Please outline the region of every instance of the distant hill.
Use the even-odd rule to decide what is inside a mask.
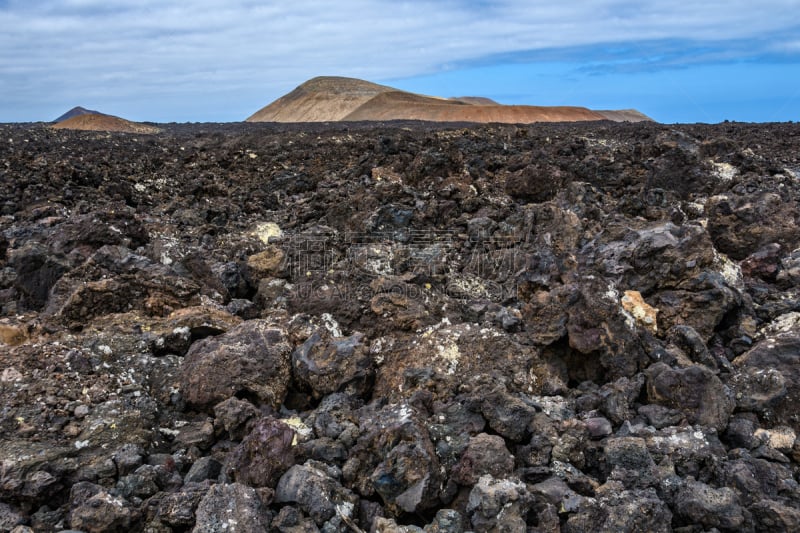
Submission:
[[[643,121],[652,119],[635,110],[603,111],[594,111],[584,107],[572,106],[550,106],[502,105],[488,98],[472,96],[448,98],[421,95],[358,79],[341,77],[316,77],[302,84],[289,93],[279,98],[247,118],[247,122],[309,122],[419,120],[441,122],[519,123],[593,121],[607,120],[620,121]]]
[[[76,106],[65,113],[53,121],[54,123],[58,123],[74,117],[89,114],[104,115],[98,111],[91,110],[78,106]]]
[[[626,109],[624,110],[597,110],[596,112],[602,115],[607,119],[617,122],[637,122],[650,121],[654,120],[642,113],[634,109]]]
[[[357,79],[340,77],[318,77],[310,80],[258,111],[246,120],[250,122],[324,122],[341,120],[380,93],[396,90],[392,88]]]
[[[50,127],[57,129],[66,129],[90,131],[125,132],[139,134],[152,134],[157,133],[161,130],[153,126],[129,121],[115,116],[100,114],[81,114],[57,123]]]

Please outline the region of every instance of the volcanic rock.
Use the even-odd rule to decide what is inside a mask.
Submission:
[[[405,122],[163,125],[160,135],[74,132],[33,123],[0,127],[0,530],[164,531],[242,530],[327,531],[796,531],[800,522],[799,440],[800,266],[797,207],[800,137],[796,124],[657,125],[595,121],[578,124],[476,125]],[[495,105],[469,99],[430,102],[364,86],[360,97],[456,109]]]
[[[192,531],[198,533],[205,532],[222,533],[233,529],[245,531],[265,531],[269,527],[270,517],[265,504],[256,489],[239,484],[234,483],[213,485],[197,506],[195,526]]]
[[[256,487],[274,487],[281,476],[294,462],[294,453],[292,449],[292,444],[294,433],[291,428],[282,422],[271,418],[264,418],[257,422],[252,430],[232,452],[230,456],[226,471],[230,478],[245,485]]]
[[[285,398],[290,370],[289,356],[290,350],[284,331],[271,325],[268,321],[248,321],[222,335],[201,340],[192,345],[184,360],[181,373],[181,387],[188,403],[201,409],[206,409],[237,394],[277,408]]]
[[[308,463],[304,465],[296,465],[290,468],[281,478],[276,488],[275,501],[279,503],[297,503],[302,511],[312,518],[317,525],[321,527],[339,514],[344,515],[345,519],[352,518],[358,498],[323,471]]]

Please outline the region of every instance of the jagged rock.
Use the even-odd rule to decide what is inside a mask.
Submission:
[[[218,433],[221,430],[227,431],[231,439],[236,440],[242,440],[249,432],[252,425],[259,416],[259,412],[257,408],[247,401],[234,398],[229,398],[214,406],[214,413],[215,417],[214,426]]]
[[[491,428],[505,438],[515,442],[520,442],[531,432],[529,427],[537,412],[535,407],[525,402],[521,399],[501,390],[495,390],[485,396],[481,404],[481,412]]]
[[[130,500],[133,498],[145,499],[157,493],[160,489],[158,482],[158,473],[152,465],[144,465],[131,474],[121,477],[116,485],[116,493],[126,499]]]
[[[199,483],[187,482],[178,492],[160,493],[154,497],[156,509],[155,514],[156,518],[168,526],[173,528],[190,527],[194,526],[197,506],[209,490],[209,483]]]
[[[784,426],[779,426],[771,429],[759,429],[754,432],[754,437],[769,446],[781,452],[786,453],[791,452],[795,444],[797,437],[796,433],[791,428]]]
[[[605,384],[598,392],[600,399],[599,410],[614,424],[621,424],[623,421],[631,419],[633,414],[632,407],[640,395],[645,382],[645,376],[642,374],[638,374],[630,378],[624,377],[618,379],[611,383]]]
[[[417,390],[431,391],[438,399],[448,399],[459,391],[464,392],[485,380],[503,380],[510,391],[523,391],[527,393],[540,393],[545,383],[552,381],[552,370],[541,360],[537,351],[510,338],[495,327],[480,327],[474,324],[450,325],[445,321],[426,328],[417,336],[404,343],[395,344],[391,349],[384,348],[379,356],[384,359],[377,371],[376,381],[373,395],[395,399],[410,397]]]
[[[201,449],[207,449],[212,445],[214,437],[214,427],[209,419],[186,423],[178,429],[174,438],[174,444],[181,447],[186,448],[195,446]]]
[[[792,315],[775,321],[775,330],[746,353],[734,360],[734,366],[742,372],[734,381],[742,394],[742,403],[756,410],[769,419],[773,423],[787,425],[800,432],[800,426],[794,416],[800,397],[800,371],[797,364],[800,353],[800,337]]]
[[[169,315],[163,327],[164,332],[153,340],[153,350],[156,355],[162,355],[168,353],[184,356],[193,342],[211,336],[220,335],[239,324],[241,320],[225,311],[209,307],[198,306],[185,308],[175,311]]]
[[[682,411],[690,423],[714,427],[719,431],[724,430],[733,411],[734,404],[729,391],[715,375],[712,371],[703,366],[693,365],[683,369],[672,369],[660,362],[647,369],[647,392],[649,401]]]
[[[774,500],[762,500],[749,507],[748,510],[752,515],[755,529],[761,531],[769,531],[779,533],[788,533],[797,530],[800,526],[800,510],[786,505]]]
[[[709,215],[708,224],[709,232],[719,250],[736,260],[741,260],[768,244],[778,242],[792,251],[800,245],[800,228],[795,223],[791,208],[781,196],[771,191],[762,191],[749,194],[723,194],[710,198],[706,209]]]
[[[800,249],[795,249],[786,257],[781,259],[781,269],[776,278],[777,283],[784,287],[789,287],[796,286],[800,280]]]
[[[83,530],[89,533],[98,533],[113,530],[127,530],[136,517],[136,513],[131,508],[130,503],[119,497],[113,496],[107,492],[101,490],[71,510],[70,517],[70,524],[73,529]]]
[[[206,480],[210,480],[215,481],[218,477],[222,469],[222,463],[211,457],[200,457],[192,466],[184,478],[184,483],[200,483]]]
[[[188,404],[199,409],[207,409],[220,402],[238,394],[247,396],[267,405],[278,407],[285,397],[290,373],[290,348],[286,341],[286,332],[264,320],[248,321],[217,337],[210,337],[194,343],[184,359],[180,377],[181,389]]]
[[[253,532],[266,531],[270,524],[270,516],[266,506],[256,489],[238,483],[213,485],[199,503],[197,507],[195,527],[191,530],[196,533],[221,533],[233,530],[247,532]]]
[[[599,490],[598,498],[594,502],[588,501],[580,507],[577,513],[569,516],[564,531],[571,533],[576,533],[584,531],[611,532],[632,532],[643,531],[665,533],[672,531],[672,514],[669,508],[659,499],[655,489],[633,490],[624,490],[615,482],[609,482]]]
[[[466,449],[451,473],[451,479],[462,485],[473,485],[484,475],[490,475],[495,478],[501,479],[510,475],[514,467],[514,458],[506,447],[503,439],[498,436],[482,433],[470,438]]]
[[[5,531],[11,531],[17,526],[23,524],[25,521],[25,517],[20,511],[5,503],[0,502],[0,530]]]
[[[523,531],[526,527],[526,515],[532,503],[532,496],[528,491],[524,483],[513,479],[496,479],[489,475],[483,475],[471,490],[467,507],[473,530],[477,532],[500,531]]]
[[[68,267],[64,261],[50,255],[46,247],[36,243],[30,243],[25,246],[13,250],[9,257],[8,264],[15,272],[14,286],[21,296],[20,303],[23,309],[42,310],[49,299],[49,291],[66,271]]]
[[[282,508],[272,520],[271,527],[275,530],[281,533],[319,533],[319,529],[311,518],[306,516],[296,508],[288,506]]]
[[[277,482],[286,470],[294,464],[295,459],[292,444],[295,435],[293,430],[283,422],[272,418],[263,418],[256,423],[252,430],[238,446],[232,452],[225,470],[231,478],[240,483],[255,487],[274,487]]]
[[[729,422],[724,435],[727,444],[734,448],[754,449],[758,444],[758,441],[755,436],[756,424],[753,420],[740,416],[734,416]]]
[[[672,427],[666,428],[654,434],[646,433],[641,436],[646,440],[647,448],[655,463],[661,463],[666,457],[673,464],[676,472],[680,477],[691,476],[699,476],[705,465],[724,452],[725,448],[718,438],[714,428],[689,427]]]
[[[512,197],[535,203],[544,202],[553,198],[558,190],[562,190],[569,181],[569,176],[557,167],[532,160],[532,162],[508,177],[505,184],[505,191]]]
[[[751,278],[756,277],[766,281],[775,281],[781,266],[781,260],[780,253],[782,249],[781,245],[777,243],[770,243],[751,254],[740,262],[743,275]]]
[[[692,362],[704,365],[713,370],[718,369],[718,364],[712,357],[703,339],[695,329],[690,326],[680,324],[672,327],[667,333],[667,340],[672,344],[681,349]]]
[[[786,379],[780,371],[774,368],[765,368],[745,367],[735,372],[729,382],[735,398],[737,407],[742,410],[762,414],[766,414],[784,398],[788,392]]]
[[[798,530],[800,441],[796,406],[800,397],[800,228],[798,221],[800,138],[796,124],[745,125],[573,124],[501,125],[351,124],[165,125],[160,136],[78,134],[34,124],[0,124],[0,507],[0,529],[55,531],[83,522],[87,530],[202,531],[226,530],[339,533],[347,530],[427,531],[788,531]]]
[[[679,515],[691,523],[698,523],[706,527],[720,527],[726,529],[735,529],[741,527],[744,522],[743,511],[733,490],[727,487],[716,489],[703,483],[691,479],[679,490],[674,508]]]
[[[286,266],[285,263],[286,254],[282,249],[275,245],[270,245],[263,251],[248,257],[246,263],[246,274],[247,279],[251,280],[251,284],[257,286],[260,279],[270,277],[279,276]]]
[[[311,517],[319,527],[341,514],[352,520],[358,499],[353,493],[343,487],[334,479],[311,464],[307,463],[303,465],[294,465],[281,477],[277,485],[275,495],[275,501],[279,503],[297,503],[305,514]]]
[[[313,396],[317,398],[347,388],[355,395],[363,395],[368,391],[373,379],[372,358],[363,335],[358,333],[349,337],[331,338],[321,331],[317,331],[292,353],[292,374],[299,383],[310,388]]]
[[[625,312],[614,284],[592,279],[579,286],[576,302],[568,308],[567,334],[570,348],[583,355],[584,359],[593,360],[599,363],[599,367],[588,373],[605,375],[607,379],[617,379],[623,377],[632,377],[646,365],[647,357],[639,334],[632,331],[629,319],[630,315]],[[584,376],[590,379],[595,376]]]
[[[610,478],[621,482],[629,489],[646,487],[654,482],[654,472],[655,464],[644,439],[636,437],[621,437],[617,438],[609,438],[605,444],[605,459],[610,469]]]
[[[463,525],[464,521],[463,516],[457,511],[450,509],[440,509],[436,514],[432,522],[424,527],[423,530],[427,533],[461,533],[465,530]]]
[[[637,412],[646,418],[648,423],[657,429],[661,429],[665,427],[678,425],[684,417],[683,413],[676,409],[671,409],[661,405],[653,404],[648,404],[638,408]]]
[[[349,459],[342,468],[345,484],[362,496],[379,495],[393,512],[416,512],[431,508],[438,503],[438,493],[441,480],[440,464],[428,431],[423,425],[411,420],[412,410],[406,405],[386,407],[374,413],[372,420],[355,446],[351,449]]]
[[[593,417],[585,420],[586,427],[590,437],[596,439],[605,437],[613,433],[613,428],[610,421],[602,417]]]
[[[124,312],[134,309],[141,309],[154,316],[165,316],[177,308],[198,304],[200,287],[190,279],[180,276],[167,265],[152,262],[149,258],[137,254],[125,247],[117,245],[106,245],[100,248],[79,267],[62,276],[52,288],[45,313],[73,328],[79,327],[97,317],[108,314]]]

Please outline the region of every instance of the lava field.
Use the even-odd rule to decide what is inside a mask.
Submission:
[[[389,122],[312,124],[160,124],[156,135],[55,130],[44,124],[0,124],[0,531],[359,533],[800,531],[800,124],[659,125],[604,122],[515,126]]]

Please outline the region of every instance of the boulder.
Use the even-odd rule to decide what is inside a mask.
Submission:
[[[317,525],[321,527],[341,514],[346,519],[354,518],[358,498],[350,491],[344,488],[324,471],[315,467],[311,462],[304,465],[293,465],[280,479],[276,487],[275,498],[276,503],[296,503],[304,513],[311,517]]]
[[[277,409],[286,395],[290,371],[290,358],[291,348],[286,339],[286,332],[264,320],[250,320],[219,336],[206,338],[193,344],[183,361],[180,377],[181,390],[188,405],[197,409],[208,410],[216,404],[233,396],[239,395]]]
[[[317,330],[302,345],[295,349],[292,355],[292,367],[293,375],[298,383],[309,388],[316,399],[346,388],[354,394],[363,395],[368,392],[374,379],[373,363],[369,348],[362,334],[357,333],[349,337],[333,338],[324,330]]]
[[[490,475],[495,478],[501,479],[510,475],[514,467],[514,458],[506,447],[505,442],[500,436],[481,433],[470,438],[466,449],[451,473],[451,479],[462,485],[473,485],[484,475]]]
[[[239,484],[218,484],[211,487],[197,506],[195,527],[191,530],[195,533],[225,533],[233,530],[251,533],[267,531],[270,524],[270,516],[267,507],[268,502],[264,502],[261,495],[254,488]]]
[[[230,455],[226,469],[227,475],[232,479],[242,484],[254,487],[274,487],[284,472],[294,464],[295,460],[293,447],[294,431],[286,424],[273,418],[263,418],[256,423],[251,431]]]
[[[533,501],[532,495],[521,481],[513,479],[496,479],[489,475],[483,475],[469,493],[469,498],[466,510],[469,514],[473,530],[477,533],[485,533],[491,531],[524,531],[526,527],[526,517]]]
[[[674,508],[677,514],[690,523],[700,524],[707,528],[737,529],[743,525],[744,521],[743,510],[739,504],[738,499],[734,491],[729,486],[716,489],[704,483],[690,479],[678,492]]]
[[[679,410],[684,413],[689,423],[713,427],[719,431],[724,430],[735,407],[731,393],[713,372],[704,366],[694,365],[680,369],[673,369],[662,363],[658,363],[647,369],[647,395],[649,401]]]

